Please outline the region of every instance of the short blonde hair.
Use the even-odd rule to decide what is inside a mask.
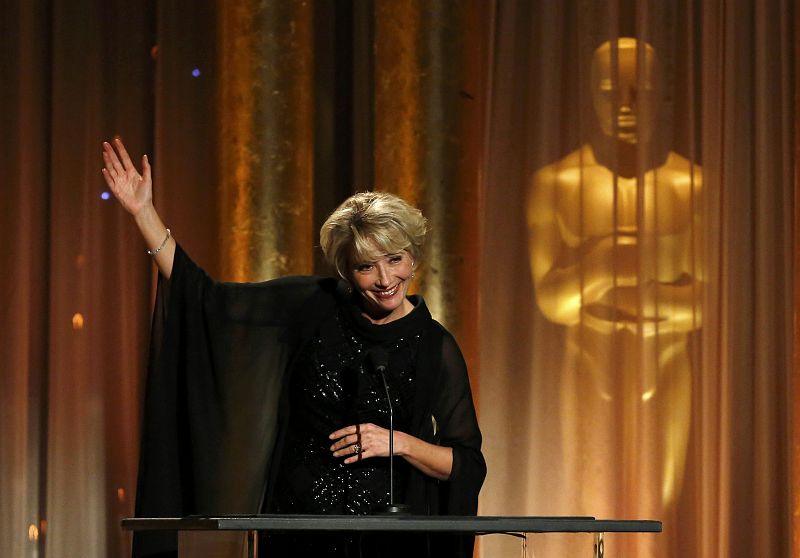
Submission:
[[[424,240],[428,229],[427,221],[421,212],[396,195],[383,192],[368,191],[355,194],[346,200],[327,218],[320,230],[320,244],[327,261],[334,266],[342,278],[349,279],[347,271],[352,256],[364,261],[373,261],[386,254],[395,254],[404,251],[408,252],[415,264],[421,259]]]

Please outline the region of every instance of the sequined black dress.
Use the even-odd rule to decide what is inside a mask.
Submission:
[[[373,458],[345,466],[343,458],[331,456],[329,434],[343,427],[358,424],[373,423],[387,429],[389,425],[388,404],[381,376],[373,370],[366,356],[374,345],[380,345],[388,352],[390,360],[386,373],[394,414],[394,426],[399,431],[409,431],[411,424],[410,410],[415,388],[414,365],[423,328],[429,316],[423,302],[418,300],[414,310],[402,319],[380,326],[371,324],[358,314],[354,304],[341,304],[320,326],[303,350],[291,379],[289,398],[292,410],[275,496],[274,512],[281,513],[325,514],[368,514],[389,501],[389,470],[387,458]],[[406,470],[404,459],[396,458],[396,501],[403,501]]]
[[[453,465],[450,479],[440,482],[395,458],[399,480],[395,488],[416,515],[476,514],[478,493],[485,476],[485,463],[480,451],[481,440],[463,357],[451,335],[432,319],[421,299],[415,302],[415,309],[403,319],[381,326],[371,326],[343,294],[337,280],[295,276],[257,284],[215,283],[177,246],[171,280],[159,279],[145,398],[136,507],[136,517],[170,517],[267,512],[361,514],[388,498],[386,459],[366,459],[354,468],[329,457],[329,433],[342,426],[365,422],[386,425],[386,408],[377,394],[380,379],[363,366],[362,356],[374,344],[384,345],[390,351],[389,380],[396,412],[395,427],[429,443],[452,447]],[[175,556],[175,533],[135,533],[134,558]],[[428,537],[416,556],[472,556],[470,537]],[[353,555],[347,540],[341,556]]]
[[[277,478],[274,507],[275,513],[328,514],[369,514],[389,503],[390,483],[388,458],[373,458],[345,466],[343,458],[331,456],[329,433],[349,425],[371,423],[388,429],[389,422],[388,405],[382,378],[372,367],[367,355],[378,344],[390,355],[386,378],[392,402],[395,429],[408,432],[411,427],[411,406],[415,393],[415,367],[421,334],[430,316],[422,300],[413,297],[414,309],[402,319],[380,326],[370,323],[360,315],[357,305],[345,299],[320,325],[301,354],[290,381],[289,396],[292,412],[287,429],[286,444]],[[335,556],[386,554],[375,550],[376,540],[365,541],[354,535],[314,535],[271,537],[263,543],[272,554],[280,547],[283,553],[300,553]],[[399,457],[395,459],[395,502],[404,502],[408,463]]]

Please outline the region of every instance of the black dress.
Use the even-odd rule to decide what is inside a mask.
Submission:
[[[378,327],[367,323],[348,300],[337,280],[295,276],[257,284],[215,283],[177,247],[171,280],[159,280],[146,391],[136,508],[136,517],[180,517],[193,514],[218,514],[316,510],[326,513],[361,513],[386,498],[385,460],[367,460],[337,481],[330,474],[327,487],[340,492],[337,498],[324,498],[300,482],[299,490],[281,491],[289,475],[287,463],[304,463],[309,451],[299,441],[314,445],[313,435],[328,433],[355,420],[385,424],[385,410],[375,392],[376,377],[361,368],[360,356],[373,344],[386,344],[390,350],[391,389],[399,411],[397,429],[434,444],[453,448],[453,467],[449,480],[440,482],[411,467],[401,467],[399,487],[413,514],[476,514],[478,493],[486,473],[480,449],[481,442],[464,361],[452,336],[431,318],[421,298],[406,318]],[[134,557],[175,556],[176,535],[153,532],[134,535]],[[471,556],[471,539],[462,537],[435,537],[425,540],[425,556]],[[324,412],[313,416],[314,398],[328,380],[319,374],[332,364],[339,368],[338,379],[328,386],[340,389],[341,401],[328,398]],[[308,470],[297,474],[307,480],[315,474]],[[317,451],[317,467],[326,453]],[[342,466],[329,463],[331,472]],[[341,348],[341,364],[335,351]]]
[[[389,406],[381,375],[374,370],[367,355],[379,345],[389,357],[385,375],[392,403],[394,427],[398,431],[408,431],[411,427],[410,409],[415,393],[415,367],[421,334],[431,317],[422,299],[412,296],[413,310],[403,318],[384,325],[374,325],[362,316],[355,301],[343,296],[337,310],[324,319],[303,349],[289,381],[289,399],[292,411],[287,428],[286,443],[278,474],[272,512],[279,513],[358,515],[370,514],[390,503],[390,470],[388,458],[380,457],[345,465],[342,457],[332,457],[330,433],[343,427],[358,424],[372,423],[385,428],[389,428]],[[398,547],[398,541],[386,536],[359,537],[352,534],[313,536],[306,535],[270,537],[261,543],[270,555],[284,555],[354,556],[387,555]],[[398,456],[394,468],[394,502],[404,502],[408,463]]]

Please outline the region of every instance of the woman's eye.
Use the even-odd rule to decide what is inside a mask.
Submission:
[[[398,255],[394,255],[396,256],[391,256],[389,259],[390,263],[398,263],[402,261],[402,256]]]
[[[362,272],[367,272],[371,270],[373,266],[372,264],[360,264],[356,266],[357,271]]]

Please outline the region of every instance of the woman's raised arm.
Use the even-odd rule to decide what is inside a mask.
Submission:
[[[124,208],[133,216],[148,248],[148,252],[154,259],[162,275],[168,279],[171,275],[175,251],[175,242],[154,208],[152,200],[152,179],[151,168],[146,155],[142,156],[142,174],[136,169],[121,140],[117,138],[111,143],[103,142],[103,156],[105,164],[102,173],[111,191]]]

